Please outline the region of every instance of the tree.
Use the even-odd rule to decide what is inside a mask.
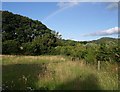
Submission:
[[[28,19],[30,18],[26,17],[20,15],[14,14],[10,12],[6,11],[3,11],[2,14],[3,15],[2,22],[3,23],[2,26],[2,36],[3,48],[10,47],[10,46],[6,45],[10,43],[10,41],[8,40],[11,40],[14,44],[12,45],[16,44],[14,43],[19,44],[19,47],[23,47],[23,50],[18,51],[17,54],[25,54],[34,55],[49,54],[52,52],[50,51],[54,49],[53,48],[59,45],[61,45],[61,35],[57,32],[53,31],[48,28],[43,24],[40,21],[36,20]],[[4,55],[5,54],[12,54],[11,50],[10,52],[9,50],[11,49],[6,49],[5,53],[3,50]]]
[[[98,69],[99,71],[101,66],[100,65],[101,60],[102,62],[108,60],[109,58],[108,59],[108,54],[106,46],[107,45],[103,43],[101,44],[100,45],[100,46],[97,52],[97,54],[96,58],[98,62]]]
[[[14,40],[6,40],[8,41],[4,41],[2,44],[2,53],[5,54],[18,54],[20,51],[20,46],[18,42]]]

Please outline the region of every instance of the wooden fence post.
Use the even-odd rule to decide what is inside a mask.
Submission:
[[[100,70],[100,61],[98,61],[98,70]]]

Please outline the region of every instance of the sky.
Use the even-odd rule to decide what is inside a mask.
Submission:
[[[79,41],[86,41],[98,39],[102,37],[118,37],[118,30],[120,30],[118,27],[118,4],[114,2],[115,3],[105,2],[77,2],[76,0],[73,2],[31,2],[3,2],[2,5],[2,10],[6,10],[16,14],[20,14],[21,15],[26,16],[34,20],[38,20],[42,22],[44,24],[50,29],[60,33],[64,39],[69,39]]]

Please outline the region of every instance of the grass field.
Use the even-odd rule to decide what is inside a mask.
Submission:
[[[3,80],[2,85],[3,85],[3,89],[20,90],[117,90],[118,88],[118,75],[117,64],[108,64],[108,63],[103,67],[106,67],[98,71],[95,66],[91,65],[86,65],[83,60],[77,61],[71,61],[69,58],[61,56],[19,56],[7,55],[3,55],[2,58],[2,76]]]

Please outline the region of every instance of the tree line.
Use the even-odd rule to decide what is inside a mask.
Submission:
[[[12,13],[7,11],[0,11],[1,12],[2,12],[2,54],[15,54],[22,55],[64,55],[80,59],[82,59],[86,60],[86,62],[106,61],[115,62],[119,62],[119,60],[120,56],[118,43],[119,39],[109,38],[102,38],[98,40],[90,41],[82,41],[84,42],[79,41],[67,40],[62,39],[62,37],[59,33],[48,28],[41,22],[37,20],[33,20],[27,17]]]

